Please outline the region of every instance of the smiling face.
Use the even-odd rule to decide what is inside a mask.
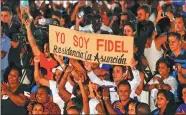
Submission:
[[[118,88],[118,94],[121,101],[126,101],[130,98],[130,94],[131,92],[130,88],[126,85],[121,84]]]
[[[33,108],[32,113],[34,115],[43,114],[44,109],[42,105],[40,104],[35,104]]]
[[[114,81],[115,82],[117,82],[121,81],[124,77],[125,76],[127,75],[124,73],[123,74],[122,67],[118,66],[115,66],[113,70],[112,74]]]
[[[45,104],[49,101],[50,97],[50,96],[44,88],[38,88],[36,95],[37,102],[44,104]]]
[[[168,103],[169,102],[163,94],[164,93],[159,93],[157,97],[157,105],[159,109],[163,109],[166,108],[166,107]]]
[[[19,80],[20,80],[19,74],[17,70],[12,69],[8,75],[8,83],[11,84],[19,84]]]
[[[167,78],[169,74],[170,69],[165,63],[161,62],[162,63],[159,63],[158,67],[158,71],[160,75],[164,78]]]
[[[123,34],[127,36],[133,36],[134,31],[133,30],[131,27],[132,26],[126,25],[125,24]]]

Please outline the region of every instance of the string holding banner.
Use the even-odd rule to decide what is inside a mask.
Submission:
[[[97,34],[81,32],[70,29],[68,29],[61,27],[54,26],[50,25],[49,28],[49,36],[50,52],[68,57],[86,61],[102,63],[116,65],[124,65],[128,66],[132,57],[133,57],[133,37],[125,36],[108,35],[104,34]]]

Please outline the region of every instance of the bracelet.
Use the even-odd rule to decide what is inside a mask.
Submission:
[[[175,20],[175,18],[173,18],[169,20],[171,21],[171,22]]]
[[[66,66],[64,63],[61,65],[62,68]]]
[[[104,99],[105,101],[109,99],[109,97],[103,97],[103,101]]]

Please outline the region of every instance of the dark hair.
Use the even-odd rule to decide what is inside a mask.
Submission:
[[[12,13],[11,9],[7,6],[3,6],[1,12],[5,11],[3,12],[9,12],[10,15],[12,15]]]
[[[156,63],[156,72],[159,73],[158,70],[160,62],[161,63],[167,64],[166,65],[169,69],[170,67],[170,73],[172,69],[172,67],[170,63],[166,58],[163,57],[159,59]]]
[[[174,95],[171,91],[162,89],[161,89],[159,90],[157,95],[162,94],[164,95],[167,101],[169,101],[165,109],[164,114],[165,115],[174,115],[176,111],[176,107],[177,109],[174,97]]]
[[[130,26],[132,29],[134,33],[136,31],[135,26],[131,23],[129,23],[131,22],[127,23],[123,26],[125,27],[126,26]]]
[[[38,104],[42,106],[44,112],[44,105],[41,103],[37,102],[33,102],[32,105],[32,112],[34,107],[34,106]]]
[[[67,115],[67,109],[66,111],[67,105],[67,104],[69,101],[73,101],[72,102],[76,108],[77,111],[81,112],[83,107],[83,104],[81,95],[79,96],[77,96],[72,98],[68,101],[65,103],[64,108],[64,114]],[[72,105],[72,108],[70,107],[72,109],[74,109]]]
[[[22,77],[22,69],[19,67],[15,65],[11,66],[10,69],[9,74],[11,70],[16,70],[18,73],[19,77]]]
[[[53,15],[57,16],[60,20],[61,16],[61,15],[60,11],[53,11],[52,14]]]
[[[136,105],[136,114],[139,115],[150,115],[151,113],[150,106],[148,104],[144,103],[140,103]]]
[[[47,93],[48,94],[52,93],[51,92],[50,88],[46,86],[42,86],[42,85],[37,88],[39,89],[44,89]],[[37,89],[37,91],[38,91],[38,90]]]
[[[181,15],[176,15],[175,18],[182,18],[185,28],[186,26],[186,18]]]
[[[168,35],[168,38],[171,36],[177,37],[175,38],[180,41],[181,39],[181,35],[179,33],[175,32],[170,32]]]
[[[122,69],[122,73],[125,73],[127,69],[126,70],[126,66],[119,65],[115,65],[114,64],[113,69],[117,66],[121,67]]]
[[[182,88],[186,88],[186,84],[182,84]]]
[[[131,90],[131,86],[127,80],[122,80],[117,84],[117,88],[119,88],[120,85],[127,85],[130,90]]]
[[[151,8],[148,4],[144,4],[140,6],[137,11],[141,9],[143,9],[147,14],[148,12],[150,16],[151,12]]]
[[[41,67],[40,68],[41,73],[44,77],[44,75],[47,75],[47,70],[45,68]]]

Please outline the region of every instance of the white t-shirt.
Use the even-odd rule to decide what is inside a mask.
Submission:
[[[92,27],[92,24],[88,24],[90,25],[87,25],[83,27],[79,26],[79,31],[81,31],[89,33],[95,33]],[[101,30],[108,31],[109,33],[113,33],[112,29],[110,27],[106,26],[102,23],[102,25],[100,29]],[[71,27],[71,29],[75,29],[75,25]]]
[[[135,93],[135,92],[141,81],[140,75],[138,70],[132,70],[133,75],[134,77],[132,81],[128,80],[131,86],[131,91],[130,98],[133,98],[138,95]]]
[[[52,92],[53,98],[53,102],[57,104],[61,110],[61,114],[63,114],[64,108],[63,110],[65,102],[63,101],[59,95],[59,90],[57,86],[57,82],[53,80],[49,80],[49,85]],[[72,93],[73,86],[72,86],[68,81],[65,86],[65,88],[66,88],[68,92]]]
[[[174,77],[170,76],[162,81],[165,82],[163,83],[170,85],[171,89],[170,91],[174,94],[174,93],[177,88],[176,79]],[[155,88],[151,90],[151,96],[154,98],[158,97],[157,96],[158,90]],[[153,81],[153,79],[151,79],[148,84],[150,85],[153,84],[157,84],[160,82],[156,81]],[[162,77],[158,74],[154,76],[159,77],[161,78]]]
[[[96,107],[100,102],[97,100],[96,96],[95,98],[91,98],[89,101],[90,114],[98,114],[98,110],[97,112]]]

